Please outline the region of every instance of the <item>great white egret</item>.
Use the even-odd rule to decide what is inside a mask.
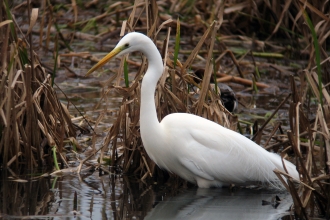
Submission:
[[[259,181],[273,184],[280,182],[272,171],[276,168],[285,172],[282,163],[281,157],[274,153],[270,153],[249,139],[238,133],[209,120],[192,114],[184,113],[176,113],[170,114],[163,118],[161,122],[158,121],[154,98],[155,91],[157,83],[163,72],[163,64],[161,56],[156,46],[150,38],[140,33],[132,32],[124,36],[112,51],[91,68],[86,75],[88,75],[103,65],[114,56],[121,55],[136,51],[142,52],[148,58],[148,68],[142,81],[141,90],[140,123],[140,129],[142,141],[145,149],[151,159],[161,168],[174,173],[188,181],[194,183],[203,188],[218,187],[234,183],[239,184],[252,181]],[[285,167],[290,175],[299,180],[299,175],[294,165],[288,161],[284,160]]]

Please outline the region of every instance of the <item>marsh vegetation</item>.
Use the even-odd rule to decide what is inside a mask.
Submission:
[[[0,2],[0,47],[1,51],[0,94],[0,162],[2,179],[12,179],[19,189],[19,182],[44,178],[69,172],[80,173],[93,168],[104,174],[132,174],[142,183],[148,186],[155,183],[177,189],[188,188],[189,184],[172,174],[168,174],[158,168],[150,159],[144,150],[139,131],[139,116],[140,84],[147,65],[145,58],[135,54],[112,63],[108,67],[94,75],[98,79],[84,78],[85,72],[106,53],[112,49],[121,36],[130,31],[138,31],[147,34],[156,44],[164,59],[166,74],[160,79],[155,96],[159,120],[172,112],[189,112],[212,120],[224,126],[248,136],[266,149],[277,153],[295,163],[301,176],[299,184],[287,175],[285,179],[276,170],[294,201],[293,213],[299,218],[330,217],[330,192],[329,187],[330,155],[329,130],[330,114],[329,110],[330,98],[329,50],[326,46],[329,42],[329,3],[321,1],[230,1],[130,1],[126,2],[108,1],[11,1]],[[263,117],[245,117],[242,112],[232,113],[225,109],[219,96],[219,90],[209,85],[211,81],[228,83],[239,93],[259,95],[270,94],[276,99],[277,107],[267,108]],[[61,92],[57,85],[77,78],[75,89],[80,89],[89,82],[90,90],[100,86],[99,98],[94,107],[86,112],[72,109],[75,97],[66,98],[65,91]],[[9,205],[21,197],[7,188],[1,190],[1,203]],[[109,94],[116,94],[117,107],[109,108]],[[239,101],[242,110],[247,108],[248,102],[241,94]],[[48,186],[42,186],[41,192],[46,192]],[[284,121],[279,118],[286,114]]]

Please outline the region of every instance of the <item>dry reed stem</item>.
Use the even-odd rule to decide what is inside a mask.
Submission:
[[[239,77],[237,77],[221,73],[217,73],[217,76],[220,76],[220,78],[217,78],[217,82],[232,82],[248,86],[252,86],[254,81],[246,79]],[[255,82],[255,83],[257,87],[262,89],[263,88],[269,88],[270,86],[264,83],[259,82]]]
[[[323,140],[326,153],[329,149],[329,129],[326,123],[330,118],[326,118],[323,114],[322,108],[320,105],[316,114],[316,119],[313,126],[308,121],[304,113],[303,105],[300,103],[301,97],[293,79],[291,81],[293,101],[290,106],[289,116],[291,131],[288,132],[288,136],[290,143],[294,150],[296,156],[297,166],[299,169],[301,176],[301,185],[298,190],[288,180],[289,184],[290,192],[294,200],[296,213],[301,218],[307,219],[309,215],[314,215],[313,211],[315,205],[322,214],[326,214],[325,205],[330,201],[326,201],[327,196],[329,199],[329,193],[324,189],[328,186],[322,184],[319,180],[324,178],[328,179],[330,176],[323,173],[329,159],[329,155],[323,155],[327,160],[317,169],[315,158],[312,153],[315,149],[315,139]],[[318,96],[319,92],[317,88],[317,83],[316,77],[311,76],[314,74],[305,69],[305,75],[316,97]],[[301,143],[300,137],[302,132],[306,132],[309,138],[306,147]],[[323,89],[324,97],[328,96],[327,91]],[[326,106],[330,105],[326,97]],[[325,201],[320,203],[320,199]],[[320,150],[318,154],[322,154]],[[309,190],[313,187],[313,191]],[[312,202],[316,199],[316,203]]]

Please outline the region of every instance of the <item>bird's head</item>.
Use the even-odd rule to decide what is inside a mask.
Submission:
[[[134,32],[133,32],[126,35],[121,39],[113,50],[103,58],[87,72],[86,76],[87,76],[102,66],[112,58],[116,56],[120,56],[128,53],[136,51],[140,51],[142,52],[144,51],[143,44],[144,46],[146,41],[151,41],[149,38],[144,35],[140,33]]]

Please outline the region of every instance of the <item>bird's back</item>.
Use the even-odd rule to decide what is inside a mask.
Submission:
[[[252,141],[236,132],[232,131],[204,118],[195,115],[183,113],[175,113],[167,116],[162,120],[161,125],[167,141],[162,147],[167,152],[162,155],[169,155],[169,152],[173,152],[169,158],[165,157],[154,159],[160,166],[192,182],[196,182],[201,188],[201,184],[205,187],[209,187],[215,185],[234,183],[242,183],[252,181],[259,181],[264,182],[277,181],[277,178],[273,172],[274,168],[284,171],[280,156],[267,151]],[[299,177],[294,165],[287,161],[285,161],[286,166],[295,179]]]

